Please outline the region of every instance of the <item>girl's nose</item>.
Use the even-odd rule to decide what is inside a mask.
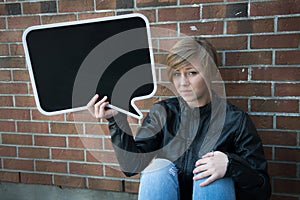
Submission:
[[[185,86],[188,85],[189,85],[189,81],[185,75],[182,75],[180,78],[180,84]]]

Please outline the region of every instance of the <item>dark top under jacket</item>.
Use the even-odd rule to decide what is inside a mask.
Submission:
[[[271,190],[269,177],[267,173],[267,163],[265,159],[261,140],[258,135],[256,129],[247,113],[219,97],[213,97],[212,102],[202,107],[196,108],[190,108],[182,98],[172,98],[155,103],[151,108],[149,113],[145,118],[135,137],[132,134],[128,124],[126,116],[120,113],[109,119],[109,127],[111,134],[111,138],[118,160],[123,171],[127,176],[131,176],[142,171],[150,163],[153,158],[164,158],[173,162],[178,169],[178,175],[180,187],[180,193],[181,199],[192,199],[193,179],[193,171],[195,167],[195,163],[201,156],[210,151],[220,151],[227,154],[229,160],[225,176],[233,178],[235,185],[236,197],[243,200],[264,199],[269,199]]]

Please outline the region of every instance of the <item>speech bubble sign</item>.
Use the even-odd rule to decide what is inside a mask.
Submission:
[[[124,15],[94,19],[28,27],[23,34],[23,41],[26,59],[33,88],[34,95],[38,110],[45,115],[53,115],[84,110],[90,99],[97,93],[102,97],[107,95],[110,103],[109,107],[113,108],[119,111],[137,118],[142,118],[142,114],[139,109],[135,106],[134,101],[149,98],[156,92],[156,84],[153,54],[152,50],[149,23],[146,17],[140,14],[129,14]]]

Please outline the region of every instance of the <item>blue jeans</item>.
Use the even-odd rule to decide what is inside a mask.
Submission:
[[[174,164],[169,161],[162,159],[157,159],[153,162],[142,172],[140,180],[140,185],[138,199],[141,200],[180,200],[180,192],[177,172],[177,169]],[[210,184],[206,186],[199,186],[200,183],[207,179],[205,178],[200,180],[194,181],[193,188],[193,200],[221,200],[235,200],[235,192],[233,180],[230,178],[225,178],[219,179]]]

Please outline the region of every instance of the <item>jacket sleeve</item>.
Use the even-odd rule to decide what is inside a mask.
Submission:
[[[237,131],[234,143],[235,149],[235,153],[227,153],[228,159],[229,160],[227,168],[226,176],[232,177],[236,184],[237,192],[237,199],[251,199],[264,200],[269,198],[271,193],[271,189],[269,177],[267,171],[267,163],[265,159],[261,140],[257,133],[256,129],[253,123],[248,115],[244,114],[238,131]]]
[[[145,169],[157,153],[156,151],[160,148],[162,139],[162,132],[161,130],[163,125],[160,122],[160,111],[154,106],[150,109],[150,113],[146,117],[143,122],[141,127],[137,130],[136,137],[134,137],[128,123],[126,115],[122,114],[119,114],[114,117],[109,119],[109,128],[111,135],[111,139],[117,158],[122,170],[126,176],[131,176],[136,174],[140,172]]]

